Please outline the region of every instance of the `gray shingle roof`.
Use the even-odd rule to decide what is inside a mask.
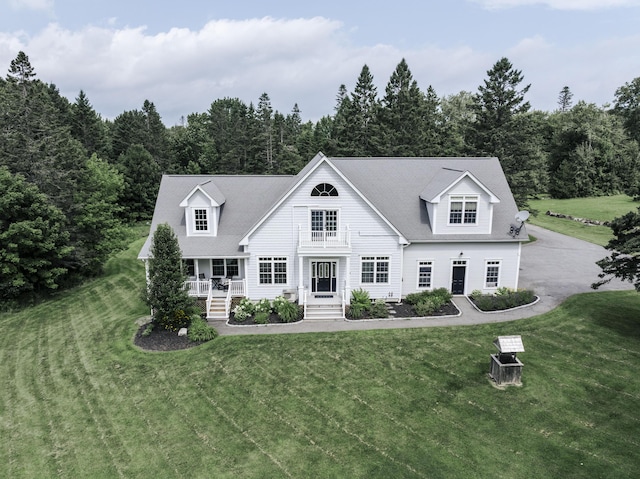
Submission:
[[[410,242],[442,240],[474,241],[481,240],[499,240],[508,241],[512,239],[507,233],[517,211],[517,207],[499,162],[497,158],[331,158],[330,160],[376,207]],[[429,226],[426,209],[420,195],[426,195],[432,197],[440,193],[453,182],[465,172],[469,172],[489,190],[501,200],[494,207],[492,235],[433,235]],[[526,238],[526,233],[523,228],[519,238]]]
[[[454,240],[459,241],[513,241],[507,233],[517,211],[516,205],[497,158],[330,158],[329,160],[375,207],[410,242]],[[316,164],[325,158],[318,154],[297,176],[201,175],[166,175],[162,178],[151,226],[152,233],[159,223],[167,223],[174,229],[185,257],[213,257],[244,256],[238,243]],[[501,202],[494,205],[493,230],[492,235],[432,235],[423,198],[436,196],[465,172],[469,172],[489,190],[499,198]],[[198,184],[218,202],[223,202],[217,237],[186,237],[184,209],[178,206]],[[148,238],[139,255],[141,259],[149,256],[150,238]],[[517,240],[527,239],[524,228]]]

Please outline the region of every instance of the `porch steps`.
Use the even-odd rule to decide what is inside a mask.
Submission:
[[[209,310],[207,313],[207,319],[228,319],[225,313],[225,297],[213,297],[211,303]]]
[[[341,304],[307,304],[306,315],[305,320],[329,320],[344,319]]]

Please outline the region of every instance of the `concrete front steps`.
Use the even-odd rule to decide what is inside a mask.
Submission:
[[[307,304],[305,320],[331,320],[344,319],[341,304]]]

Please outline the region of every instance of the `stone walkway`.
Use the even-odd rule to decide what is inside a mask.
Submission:
[[[535,316],[552,310],[571,295],[592,291],[590,285],[598,279],[597,275],[601,270],[594,262],[606,256],[608,251],[597,245],[527,224],[528,232],[537,238],[535,242],[523,246],[521,260],[520,287],[534,290],[540,299],[536,304],[505,312],[485,313],[476,310],[465,297],[460,296],[454,297],[453,301],[461,312],[459,316],[452,317],[364,320],[353,321],[343,320],[307,320],[293,324],[278,324],[247,326],[230,326],[223,322],[210,321],[221,335],[298,333],[317,332],[335,332],[357,330],[412,328],[465,325],[511,321]],[[634,289],[632,284],[616,280],[602,287],[601,290],[623,290]]]

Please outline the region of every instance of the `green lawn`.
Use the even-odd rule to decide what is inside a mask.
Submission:
[[[547,216],[546,211],[570,215],[575,217],[601,221],[610,221],[631,211],[635,211],[640,204],[632,201],[631,197],[624,195],[616,195],[605,197],[579,198],[558,200],[554,199],[529,200],[529,204],[531,211],[537,211],[537,215],[532,215],[528,221],[533,224],[558,232],[604,246],[613,237],[610,227],[587,225],[575,221]]]
[[[317,334],[220,337],[210,343],[184,352],[146,353],[132,346],[135,320],[148,312],[138,297],[145,273],[135,256],[143,241],[139,238],[128,251],[110,262],[106,276],[42,304],[16,313],[0,315],[0,478],[68,477],[303,478],[442,478],[463,477],[530,478],[637,477],[640,453],[640,296],[636,292],[594,293],[577,296],[549,314],[518,322],[478,326]],[[487,378],[493,338],[505,334],[521,334],[525,345],[523,386],[497,390]]]

